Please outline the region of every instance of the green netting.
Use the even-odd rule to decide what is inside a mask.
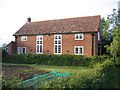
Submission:
[[[17,86],[21,88],[22,87],[36,87],[45,81],[48,81],[49,79],[53,79],[63,76],[67,76],[71,74],[69,73],[61,73],[63,74],[57,73],[54,69],[53,71],[47,74],[41,75],[35,74],[35,77],[24,81],[17,84]]]

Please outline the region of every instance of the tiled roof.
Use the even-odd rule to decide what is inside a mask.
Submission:
[[[53,20],[43,21],[35,22],[27,23],[17,31],[14,35],[14,36],[19,35],[29,35],[44,34],[59,33],[68,33],[83,32],[97,32],[99,24],[100,18],[100,16],[90,16],[88,17],[81,17],[73,18],[63,19]]]

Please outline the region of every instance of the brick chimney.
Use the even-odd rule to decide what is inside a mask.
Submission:
[[[29,16],[27,19],[28,24],[29,23],[31,22],[31,18]]]

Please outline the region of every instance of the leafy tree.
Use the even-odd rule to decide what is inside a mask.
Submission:
[[[109,26],[109,22],[106,20],[104,19],[106,18],[102,18],[101,22],[102,20],[102,53],[104,54],[108,54],[106,53],[107,49],[108,48],[103,47],[106,45],[110,45],[110,44],[112,40],[111,35],[110,37],[110,33],[108,33]]]
[[[119,16],[120,18],[119,14],[113,13],[111,16],[114,18],[108,18],[109,23],[112,23],[112,25],[108,27],[112,29],[109,31],[111,32],[112,42],[111,41],[110,45],[106,45],[107,49],[110,53],[110,54],[113,58],[114,62],[117,62],[115,63],[120,64],[120,58],[119,60],[120,56],[120,31],[119,20]],[[111,28],[111,27],[112,27],[113,28]]]
[[[117,9],[113,9],[113,13],[109,15],[108,16],[106,21],[103,17],[102,20],[102,30],[103,34],[102,39],[102,52],[103,54],[107,54],[109,53],[105,51],[107,51],[107,48],[104,46],[109,45],[110,45],[110,44],[113,40],[113,34],[115,29],[117,28],[118,24],[118,14],[116,10]]]
[[[110,52],[110,55],[113,56],[114,61],[115,61],[120,62],[120,60],[118,61],[118,57],[120,57],[120,27],[119,27],[116,29],[115,30],[113,34],[113,40],[110,44],[110,46],[107,46],[107,50],[111,51]]]

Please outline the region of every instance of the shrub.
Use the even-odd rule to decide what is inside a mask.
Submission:
[[[38,64],[47,65],[51,65],[66,66],[88,66],[90,62],[90,58],[80,55],[71,55],[65,54],[59,55],[55,55],[39,54],[14,54],[12,55],[8,55],[4,58],[3,62],[9,63],[24,64]]]
[[[84,72],[80,74],[72,73],[71,75],[64,77],[58,78],[54,80],[50,80],[45,82],[46,83],[42,83],[41,86],[40,84],[38,88],[119,88],[119,83],[117,83],[118,78],[115,77],[119,77],[118,70],[118,68],[116,68],[113,62],[109,60],[105,60],[107,61],[103,61],[103,63],[99,64],[101,68],[101,69],[98,68],[93,71],[89,72]],[[112,83],[114,82],[115,84]]]
[[[91,72],[87,73],[89,72],[85,73],[79,74],[74,73],[69,76],[63,77],[58,78],[54,80],[50,80],[46,82],[41,84],[38,88],[104,88],[105,86],[105,82],[106,82],[102,77],[101,79],[101,75],[100,71],[93,71],[95,72]]]
[[[89,64],[89,67],[95,67],[97,63],[101,63],[100,64],[110,58],[111,57],[106,55],[100,56],[94,55],[96,56],[92,56]]]
[[[46,65],[50,65],[65,66],[84,66],[95,67],[97,63],[98,65],[98,63],[100,64],[110,58],[109,56],[104,56],[106,55],[100,56],[92,56],[91,58],[80,55],[71,55],[67,54],[55,55],[39,54],[15,54],[11,55],[7,55],[3,58],[3,62],[9,63],[24,64],[37,64]]]
[[[8,54],[3,48],[2,51],[2,58],[5,58]],[[0,49],[1,49],[1,48],[0,47]]]

